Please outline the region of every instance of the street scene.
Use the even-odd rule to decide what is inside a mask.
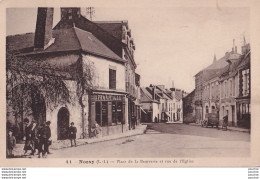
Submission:
[[[143,158],[168,157],[211,157],[250,157],[250,134],[245,132],[231,131],[213,130],[210,128],[203,128],[201,131],[201,127],[182,124],[173,125],[175,124],[150,124],[145,134],[124,138],[98,143],[80,146],[76,148],[68,148],[55,151],[54,154],[47,156],[51,158],[61,158],[65,156],[71,158],[80,158],[84,157],[89,158],[93,157],[96,158],[106,158],[113,157],[111,158],[130,157]],[[96,152],[98,149],[100,152]]]
[[[20,158],[30,159],[35,158],[82,158],[145,157],[149,158],[170,157],[250,157],[251,111],[251,53],[249,27],[249,10],[245,8],[223,8],[221,12],[215,8],[176,8],[156,9],[135,10],[144,15],[140,18],[132,9],[105,9],[93,7],[68,7],[64,8],[41,7],[37,8],[7,8],[6,65],[6,157],[11,159]]]

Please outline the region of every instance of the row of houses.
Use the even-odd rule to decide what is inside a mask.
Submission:
[[[142,87],[140,91],[141,109],[142,109],[141,114],[141,122],[146,123],[154,122],[155,123],[159,122],[178,123],[183,123],[183,104],[182,99],[186,94],[187,93],[182,90],[174,88],[166,89],[164,85],[151,85],[148,87]]]
[[[216,56],[214,56],[213,63],[199,72],[195,76],[195,81],[194,100],[189,100],[193,102],[194,111],[193,113],[196,123],[200,123],[204,119],[206,114],[214,112],[219,114],[220,122],[224,116],[228,115],[228,122],[229,126],[250,128],[250,78],[250,55],[251,53],[250,48],[250,44],[245,42],[245,38],[243,45],[241,49],[241,54],[238,53],[234,41],[233,46],[231,51],[225,53],[223,57],[217,60]]]
[[[37,20],[35,33],[30,33],[6,36],[7,55],[7,122],[19,129],[18,137],[23,135],[24,130],[23,121],[26,118],[37,121],[40,124],[50,120],[51,124],[52,140],[59,140],[66,139],[68,135],[67,131],[71,122],[74,122],[78,130],[78,136],[89,137],[92,128],[98,124],[102,130],[102,136],[110,135],[124,132],[135,128],[140,122],[141,113],[140,104],[140,75],[134,72],[137,67],[134,57],[134,52],[136,47],[127,21],[112,21],[93,22],[84,17],[84,9],[80,8],[61,8],[61,19],[53,28],[53,16],[54,8],[38,8]]]

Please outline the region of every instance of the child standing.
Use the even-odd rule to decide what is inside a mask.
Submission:
[[[14,136],[13,135],[13,131],[11,129],[8,131],[7,142],[7,158],[10,158],[14,156],[12,152],[16,144],[16,140]]]

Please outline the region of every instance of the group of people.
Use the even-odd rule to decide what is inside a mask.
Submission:
[[[29,119],[26,118],[24,121],[25,123],[25,137],[24,135],[25,142],[24,149],[24,153],[25,155],[28,151],[29,150],[31,151],[30,155],[34,155],[37,149],[38,151],[38,158],[45,157],[46,157],[47,154],[50,154],[49,149],[49,145],[51,145],[51,142],[50,137],[51,139],[50,121],[48,121],[45,123],[38,125],[36,121],[29,122]]]
[[[49,147],[52,143],[51,138],[50,121],[48,121],[42,124],[37,124],[37,122],[33,120],[30,122],[28,118],[25,118],[24,121],[24,136],[23,141],[24,139],[25,143],[23,150],[24,150],[24,156],[29,151],[30,151],[30,155],[35,155],[36,151],[37,151],[38,158],[45,157],[49,154],[50,154]],[[9,127],[8,126],[7,132],[8,130],[7,137],[7,157],[9,158],[14,157],[13,152],[13,150],[16,145],[16,138],[14,134],[13,136],[13,128]],[[71,143],[71,147],[73,146],[73,142],[75,147],[77,146],[76,141],[76,137],[77,129],[74,125],[74,122],[71,122],[71,124],[68,130],[68,138],[70,139]]]
[[[30,122],[28,118],[24,118],[24,135],[23,139],[25,143],[23,150],[24,150],[24,155],[29,151],[31,151],[30,155],[34,155],[37,149],[38,153],[37,154],[39,158],[44,157],[48,154],[50,154],[49,149],[49,145],[51,145],[51,142],[50,137],[51,139],[50,120],[45,123],[41,124],[37,124],[37,122],[33,120]],[[13,152],[13,150],[16,145],[16,138],[14,134],[14,128],[7,126],[8,127],[7,132],[8,130],[7,137],[7,157],[10,158],[14,157]]]

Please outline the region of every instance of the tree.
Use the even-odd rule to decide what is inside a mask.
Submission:
[[[36,119],[40,118],[38,114],[41,110],[45,113],[44,109],[37,109],[37,104],[40,104],[42,108],[47,107],[51,110],[61,104],[72,103],[72,104],[76,102],[73,96],[77,96],[80,100],[80,104],[84,107],[81,100],[84,94],[90,94],[94,86],[95,70],[93,63],[88,60],[82,61],[82,57],[79,58],[76,63],[66,69],[62,69],[58,66],[44,62],[44,59],[30,57],[14,54],[7,51],[6,60],[6,94],[7,104],[10,109],[11,106],[11,115],[15,116],[16,122],[19,117],[22,123],[25,116],[32,115]],[[76,94],[72,96],[67,86],[66,80],[76,81]]]

